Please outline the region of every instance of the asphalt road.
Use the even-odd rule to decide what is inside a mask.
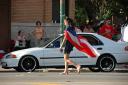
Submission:
[[[56,71],[45,71],[45,72],[42,70],[38,70],[34,72],[17,72],[13,70],[0,70],[0,85],[128,85],[128,72],[121,71],[107,72],[103,73],[105,72],[97,72],[83,71],[79,74],[78,74],[73,71],[69,73],[71,74],[67,75],[62,75],[58,74],[63,70],[58,71],[54,70]]]

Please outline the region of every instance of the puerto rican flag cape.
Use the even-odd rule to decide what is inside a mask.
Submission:
[[[99,52],[98,54],[97,50],[94,50],[96,49],[92,47],[87,41],[84,37],[80,36],[77,35],[75,31],[76,30],[72,30],[75,28],[71,27],[68,27],[64,32],[64,34],[67,40],[75,47],[80,51],[84,52],[85,53],[90,57],[96,58],[95,57],[99,56]]]

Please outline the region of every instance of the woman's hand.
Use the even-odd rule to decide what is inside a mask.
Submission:
[[[63,52],[63,50],[64,49],[60,48],[60,52]]]

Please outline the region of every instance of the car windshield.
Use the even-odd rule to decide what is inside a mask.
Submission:
[[[45,46],[53,40],[53,38],[45,38],[44,41],[40,46],[40,47],[44,47]]]
[[[51,39],[47,38],[43,41],[45,42],[39,47],[46,47],[50,44],[53,44],[59,46],[60,40],[58,39],[62,37],[62,35],[59,35],[59,36],[53,39],[52,37]]]
[[[50,42],[43,47],[50,48],[59,48],[60,46],[61,41],[62,43],[63,38],[62,34],[61,36],[58,36],[58,37],[54,39]]]

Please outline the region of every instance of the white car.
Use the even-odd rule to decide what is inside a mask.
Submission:
[[[100,53],[100,56],[95,57],[97,58],[92,58],[79,51],[74,47],[73,50],[70,55],[70,59],[78,63],[83,67],[87,67],[92,71],[97,71],[108,72],[113,71],[116,65],[117,64],[128,63],[128,51],[124,49],[128,44],[124,42],[117,42],[113,41],[95,33],[77,33],[80,35],[86,38],[91,45]],[[35,69],[42,68],[50,67],[51,68],[57,68],[64,67],[63,53],[61,53],[59,49],[60,43],[62,41],[63,37],[63,35],[59,35],[56,39],[53,40],[49,43],[43,47],[38,47],[32,48],[16,51],[6,54],[2,60],[2,67],[5,68],[13,68],[17,70],[18,71],[23,71],[27,72],[30,71],[34,71]]]

